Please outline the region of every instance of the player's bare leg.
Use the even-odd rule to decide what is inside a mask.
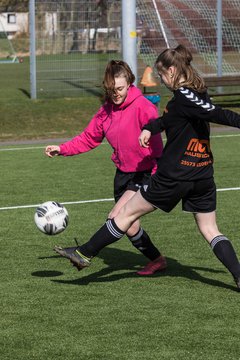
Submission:
[[[137,220],[142,216],[148,213],[153,212],[156,208],[144,199],[141,194],[139,190],[125,205],[121,207],[117,216],[114,218],[117,226],[124,232],[126,233],[133,223]]]
[[[127,231],[126,235],[127,235],[133,246],[145,256],[149,259],[149,262],[141,269],[137,272],[138,275],[145,276],[152,275],[157,272],[167,269],[167,263],[166,259],[155,246],[152,242],[149,236],[146,232],[140,225],[139,219],[136,219]],[[110,213],[108,218],[114,218],[120,213],[121,208],[137,193],[128,189],[122,196],[116,204]]]
[[[234,249],[230,240],[219,231],[216,221],[216,211],[208,213],[200,213],[194,214],[195,220],[202,235],[207,240],[216,256],[223,264],[229,271],[233,276],[239,290],[240,292],[240,264]]]
[[[88,242],[82,245],[75,250],[74,253],[68,254],[66,255],[74,265],[80,270],[84,267],[89,266],[91,261],[92,257],[96,256],[101,249],[106,246],[120,239],[127,231],[131,226],[139,217],[145,213],[150,212],[156,210],[153,206],[144,200],[139,191],[121,208],[117,216],[113,219],[108,219],[104,225],[94,234]],[[118,217],[121,223],[122,229],[117,224]]]

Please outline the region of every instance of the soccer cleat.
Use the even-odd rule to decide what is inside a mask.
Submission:
[[[63,248],[60,246],[56,246],[54,247],[54,251],[58,253],[59,254],[64,257],[69,258],[69,255],[73,253],[79,246],[79,244],[77,240],[77,238],[74,238],[75,241],[77,246],[73,247]]]
[[[235,282],[237,286],[237,291],[240,292],[240,277],[236,278],[234,278]]]
[[[54,251],[61,255],[63,257],[69,258],[69,256],[77,249],[76,245],[75,247],[63,248],[60,246],[55,246],[54,249]]]
[[[73,247],[63,248],[59,246],[55,246],[54,249],[55,253],[56,252],[63,257],[64,257],[70,260],[73,265],[73,266],[77,267],[78,270],[81,270],[86,267],[89,267],[91,263],[91,258],[87,257],[80,252],[80,248],[76,238],[75,239],[77,246]]]
[[[74,252],[71,253],[68,257],[71,262],[79,271],[86,267],[89,267],[91,263],[91,258],[84,256],[79,250],[79,248],[76,248]]]
[[[73,265],[74,266],[78,268],[78,270],[81,270],[86,267],[89,267],[91,263],[91,258],[89,258],[85,256],[80,252],[79,247],[75,247],[63,248],[59,246],[55,246],[53,250],[62,256],[70,260]]]
[[[156,272],[165,270],[167,267],[167,262],[165,257],[161,256],[159,257],[153,261],[149,262],[143,269],[137,272],[137,274],[143,276],[152,275]]]

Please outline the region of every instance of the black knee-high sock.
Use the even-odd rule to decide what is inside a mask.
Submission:
[[[142,228],[140,228],[136,235],[132,236],[133,237],[128,236],[129,239],[134,247],[136,248],[143,254],[152,261],[156,259],[161,255],[159,251],[154,245],[151,241],[149,236],[148,235]]]
[[[99,251],[108,245],[120,239],[125,233],[119,229],[115,223],[114,219],[108,219],[104,225],[94,234],[88,242],[80,246],[79,249],[83,254],[84,255],[88,257],[93,257],[97,255]]]
[[[223,235],[219,235],[212,240],[210,244],[211,247],[216,256],[231,273],[235,279],[240,277],[240,265],[238,260],[234,249],[231,243],[228,238],[227,238]]]

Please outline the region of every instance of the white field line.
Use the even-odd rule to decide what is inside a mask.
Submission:
[[[82,201],[64,202],[61,203],[64,205],[79,204],[90,203],[105,202],[114,200],[113,198],[109,198],[107,199],[99,199]],[[28,208],[35,208],[41,204],[33,204],[31,205],[19,205],[7,207],[0,207],[0,211],[7,210],[21,209]],[[37,149],[41,149],[45,148],[44,146],[40,147],[35,146],[37,147],[31,146],[33,147],[9,148],[5,149],[5,148],[0,149],[0,151],[15,151],[22,150]],[[236,191],[240,190],[240,186],[235,188],[229,188],[217,189],[218,192],[231,191]],[[228,135],[217,135],[211,137],[213,138],[231,137],[240,136],[240,134],[232,134]],[[104,145],[109,144],[106,142],[101,143]]]
[[[42,146],[35,146],[21,147],[17,148],[19,147],[9,148],[0,148],[0,152],[3,151],[13,151],[28,150],[43,149],[45,149],[46,145],[44,147],[44,145]],[[101,145],[110,145],[106,142],[102,142]]]
[[[0,152],[3,151],[13,151],[28,150],[45,149],[46,145],[44,147],[44,145],[42,146],[30,146],[24,147],[4,148],[0,148]],[[224,138],[235,137],[239,137],[240,135],[240,133],[237,134],[213,135],[212,134],[211,139],[218,138]],[[102,142],[101,145],[110,145],[106,142]],[[166,138],[163,138],[163,141],[166,141]]]
[[[90,203],[106,202],[115,200],[112,198],[107,198],[105,199],[97,199],[93,200],[77,201],[65,202],[61,202],[62,205],[81,204]],[[37,207],[42,204],[34,204],[30,205],[24,205],[16,206],[2,207],[1,206],[0,211],[5,210],[23,209],[26,208],[37,208]]]
[[[32,147],[16,148],[0,148],[0,151],[12,151],[27,150],[31,150],[40,149],[44,149],[45,147],[43,146],[41,147]]]
[[[107,202],[114,201],[114,199],[112,198],[107,198],[103,199],[97,199],[80,201],[62,202],[60,203],[63,205],[81,204],[92,203]],[[0,211],[7,210],[23,209],[28,208],[37,208],[37,207],[42,204],[33,204],[29,205],[20,205],[5,207],[0,207]],[[227,188],[217,189],[217,192],[236,191],[240,191],[240,187],[237,187],[233,188]]]

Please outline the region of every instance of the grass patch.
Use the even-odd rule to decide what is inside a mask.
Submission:
[[[238,317],[239,294],[235,290],[234,282],[226,270],[216,259],[197,231],[191,215],[182,213],[179,205],[170,215],[158,211],[144,217],[142,223],[155,243],[167,257],[168,269],[161,274],[146,278],[137,277],[136,272],[147,260],[133,248],[126,237],[106,248],[94,259],[90,268],[78,273],[66,260],[61,258],[51,250],[55,244],[71,246],[75,235],[84,243],[105,220],[114,202],[106,202],[66,205],[70,216],[69,227],[61,234],[50,237],[39,232],[33,221],[35,207],[0,211],[1,311],[0,343],[3,360],[38,359],[59,360],[87,358],[93,360],[151,360],[160,357],[165,360],[198,360],[239,359],[239,344],[240,328]],[[51,199],[62,202],[93,199],[112,198],[112,183],[115,170],[109,159],[112,150],[106,144],[89,153],[74,157],[49,159],[43,155],[44,144],[35,148],[24,146],[14,147],[0,147],[1,159],[1,192],[0,207],[37,204]],[[226,138],[212,138],[212,146],[215,157],[215,176],[218,188],[239,187],[238,154],[239,144],[238,137]],[[240,191],[218,192],[218,221],[221,231],[227,234],[240,255],[239,231],[237,222],[240,197]]]
[[[84,95],[77,97],[59,98],[53,98],[49,97],[44,99],[34,100],[30,100],[30,78],[29,59],[24,57],[24,62],[17,64],[0,64],[0,74],[1,78],[0,89],[0,105],[1,109],[0,128],[0,141],[13,141],[38,139],[63,138],[69,138],[74,136],[83,130],[86,126],[101,104],[102,99],[99,92],[88,92]],[[214,102],[238,111],[240,106],[239,97],[225,97],[214,98]],[[161,96],[160,110],[162,112],[171,95],[163,86],[159,89]]]
[[[240,332],[238,303],[239,297],[232,279],[224,267],[216,260],[209,247],[198,234],[191,215],[183,214],[179,205],[170,215],[156,212],[143,218],[142,223],[155,243],[167,258],[169,267],[164,273],[148,278],[137,277],[136,271],[147,262],[130,244],[126,237],[103,250],[88,269],[78,272],[52,251],[53,245],[72,246],[74,236],[84,242],[102,225],[114,202],[102,202],[66,205],[70,216],[70,223],[65,232],[54,237],[47,236],[39,232],[33,221],[35,207],[0,210],[0,263],[1,318],[0,337],[1,357],[5,360],[68,360],[77,360],[87,358],[91,360],[151,360],[159,358],[166,360],[231,360],[239,359],[240,348],[239,341]],[[110,161],[111,149],[105,144],[91,152],[77,157],[48,159],[43,155],[44,147],[49,140],[74,136],[84,128],[102,102],[96,95],[73,98],[49,98],[33,101],[29,98],[30,84],[28,59],[24,57],[24,62],[19,64],[0,64],[0,105],[1,109],[0,128],[0,140],[6,144],[0,146],[1,164],[1,188],[0,207],[29,206],[51,200],[63,202],[111,198],[115,168]],[[215,177],[218,188],[239,187],[239,136],[212,138],[212,146],[215,157]],[[239,191],[218,192],[218,221],[221,231],[230,237],[239,255],[240,251],[238,218],[240,195]],[[216,102],[239,112],[239,97],[216,98]],[[32,140],[43,139],[40,145],[8,146],[5,141]],[[160,89],[162,110],[171,95],[166,90]]]

